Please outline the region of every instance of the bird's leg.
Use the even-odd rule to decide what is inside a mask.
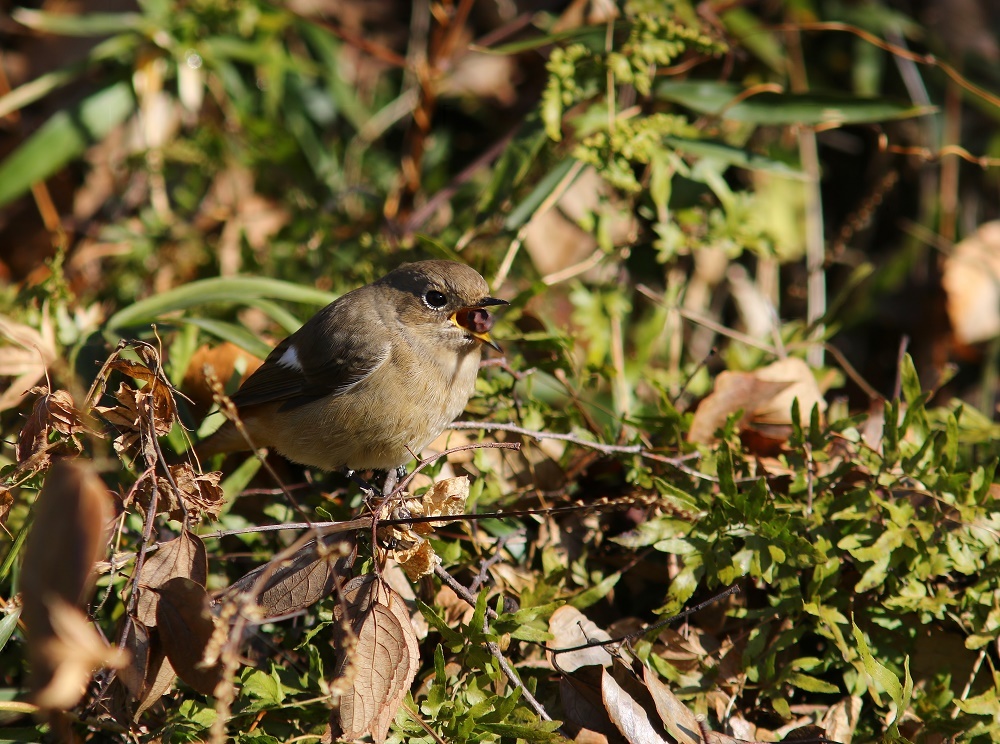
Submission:
[[[407,470],[405,466],[399,466],[396,468],[390,469],[387,471],[385,480],[383,486],[382,493],[383,497],[388,497],[395,489],[399,481],[406,476]]]

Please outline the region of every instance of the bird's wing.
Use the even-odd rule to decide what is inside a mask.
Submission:
[[[391,346],[385,336],[359,318],[355,318],[351,308],[334,303],[315,316],[299,330],[280,343],[268,356],[264,363],[249,377],[232,397],[233,403],[240,407],[283,401],[282,411],[331,395],[342,394],[368,377],[389,359]]]

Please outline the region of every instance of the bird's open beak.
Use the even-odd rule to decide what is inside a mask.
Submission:
[[[486,309],[487,307],[508,305],[508,301],[487,297],[480,301],[474,306],[459,309],[452,314],[449,319],[456,326],[467,332],[473,337],[495,349],[498,353],[503,353],[501,348],[490,336],[489,332],[493,327],[494,319]]]

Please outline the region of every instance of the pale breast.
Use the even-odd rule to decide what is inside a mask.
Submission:
[[[329,470],[347,467],[354,470],[389,469],[406,463],[439,435],[464,409],[474,390],[481,354],[477,344],[464,353],[436,354],[433,362],[417,358],[411,353],[390,360],[369,377],[346,393],[275,416],[273,423],[283,431],[275,440],[282,441],[281,454],[296,462]]]

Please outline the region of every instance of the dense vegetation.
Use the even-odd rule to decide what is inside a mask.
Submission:
[[[1000,389],[1000,16],[989,2],[740,3],[643,0],[576,2],[309,2],[110,0],[91,7],[17,3],[0,26],[0,340],[3,487],[0,512],[0,740],[319,742],[337,731],[400,742],[836,740],[985,741],[1000,739],[1000,516],[998,393]],[[396,497],[372,509],[353,480],[251,455],[198,463],[189,445],[218,423],[246,368],[325,303],[410,259],[458,259],[480,270],[496,295],[511,300],[493,334],[506,353],[489,358],[463,419],[427,451],[403,505]],[[412,523],[418,515],[489,517]]]

